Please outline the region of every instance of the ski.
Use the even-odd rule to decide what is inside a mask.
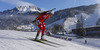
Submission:
[[[43,41],[50,43],[61,46],[65,46],[60,44],[47,40],[40,40]]]
[[[40,40],[34,40],[34,38],[28,38],[29,40],[41,43],[47,45],[54,47],[58,47],[44,42]]]

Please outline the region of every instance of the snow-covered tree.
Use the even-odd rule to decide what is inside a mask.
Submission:
[[[86,32],[84,26],[84,20],[82,16],[81,16],[80,20],[78,19],[76,27],[77,29],[77,34],[80,36],[85,36],[86,34]]]

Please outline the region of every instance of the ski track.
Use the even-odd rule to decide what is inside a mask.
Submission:
[[[65,45],[63,47],[58,45],[58,47],[54,47],[50,46],[40,43],[32,41],[26,38],[34,38],[36,34],[36,32],[25,32],[21,31],[7,30],[0,30],[0,50],[67,50],[65,49],[70,50],[95,50],[93,49],[98,50],[100,49],[98,49],[94,47],[95,48],[84,46],[86,45],[82,45],[68,41],[63,40],[52,37],[45,36],[46,39],[50,39],[48,40],[50,41],[61,44],[61,45]],[[56,44],[51,44],[54,45]]]

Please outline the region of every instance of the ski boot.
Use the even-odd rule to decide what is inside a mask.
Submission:
[[[46,38],[45,40],[43,36],[44,36],[43,34],[41,37],[41,40],[46,41],[47,41]]]
[[[39,34],[37,34],[35,39],[33,40],[40,42],[41,42],[38,38]]]
[[[46,39],[42,38],[40,38],[42,39],[40,40],[47,41]]]
[[[41,40],[37,38],[35,38],[34,41],[41,42]]]

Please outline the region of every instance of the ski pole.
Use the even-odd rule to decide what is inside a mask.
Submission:
[[[48,10],[51,11],[56,10],[56,8],[52,8],[54,9]]]

